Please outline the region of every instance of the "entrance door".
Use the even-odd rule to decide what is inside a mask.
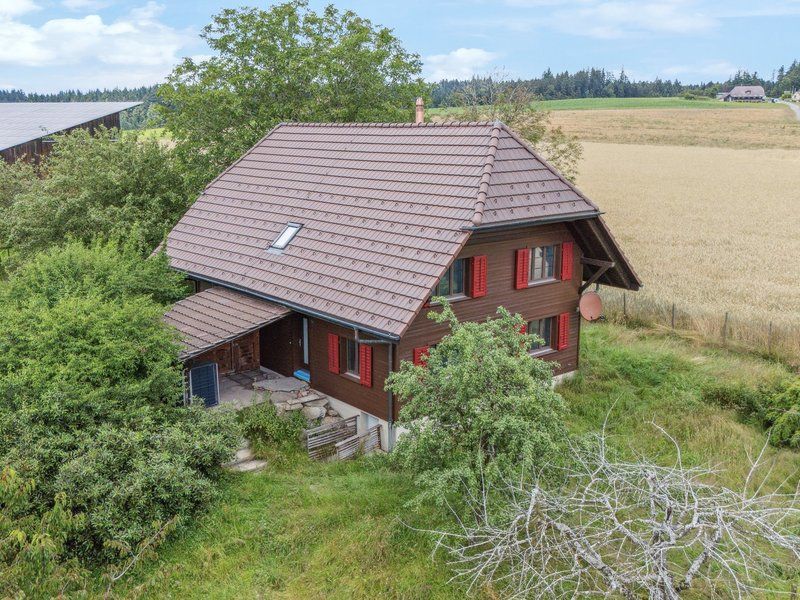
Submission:
[[[216,406],[219,401],[217,364],[212,362],[197,366],[191,369],[189,374],[190,392],[190,396],[202,398],[206,407]]]

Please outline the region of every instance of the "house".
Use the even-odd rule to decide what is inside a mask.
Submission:
[[[37,162],[51,150],[53,142],[51,135],[70,131],[79,128],[84,128],[91,132],[101,125],[107,128],[120,128],[120,113],[141,104],[138,102],[24,102],[22,103],[0,103],[0,154],[6,162],[12,163],[20,159]]]
[[[431,296],[447,296],[460,320],[486,320],[501,305],[527,319],[528,329],[546,340],[535,354],[558,363],[557,375],[569,374],[578,367],[580,321],[578,305],[582,290],[594,282],[635,291],[641,283],[593,203],[501,122],[418,123],[368,124],[281,123],[208,186],[167,237],[165,250],[173,268],[187,274],[198,293],[177,304],[167,317],[188,340],[184,355],[191,392],[214,404],[223,375],[260,367],[310,381],[314,389],[330,396],[341,416],[360,415],[368,427],[380,422],[391,448],[399,405],[384,388],[385,379],[403,360],[421,363],[427,350],[441,339],[447,328],[426,318]]]
[[[731,90],[722,94],[717,94],[717,98],[726,101],[753,102],[764,102],[766,98],[764,87],[755,85],[751,86],[738,85]]]

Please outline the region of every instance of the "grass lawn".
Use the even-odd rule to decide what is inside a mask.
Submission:
[[[230,475],[220,500],[202,517],[161,549],[161,559],[145,566],[116,591],[120,596],[160,598],[463,598],[464,589],[449,584],[445,565],[430,560],[431,540],[403,526],[401,517],[421,527],[442,517],[434,511],[427,515],[409,516],[402,505],[413,494],[408,475],[391,471],[381,459],[363,459],[348,463],[312,463],[300,460],[256,474]],[[650,421],[660,423],[682,443],[689,463],[713,463],[726,469],[719,479],[730,486],[740,482],[746,469],[746,453],[759,450],[765,436],[754,427],[738,422],[734,414],[701,403],[698,392],[704,383],[715,379],[742,380],[752,383],[788,376],[782,366],[746,356],[694,346],[675,337],[605,324],[584,327],[581,375],[560,389],[571,409],[570,428],[576,435],[597,431],[611,407],[610,430],[618,447],[650,451],[670,462],[675,454],[673,448],[658,436]],[[774,462],[773,481],[789,476],[790,485],[796,483],[800,456],[794,452],[769,450],[769,460]]]
[[[626,109],[691,108],[707,109],[766,108],[779,108],[781,105],[770,103],[752,103],[722,102],[712,98],[704,99],[688,100],[681,97],[643,97],[641,98],[586,98],[555,100],[546,100],[535,102],[534,106],[539,109],[552,111],[567,110],[593,110]],[[455,110],[451,108],[431,108],[425,110],[432,115],[444,115]]]

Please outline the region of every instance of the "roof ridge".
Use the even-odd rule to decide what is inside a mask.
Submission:
[[[310,127],[329,127],[334,128],[339,127],[390,128],[441,127],[468,126],[492,126],[497,123],[494,121],[457,121],[443,121],[418,123],[410,122],[291,122],[280,122],[275,127],[287,126]]]
[[[482,223],[484,210],[491,177],[493,171],[496,154],[499,143],[499,134],[503,124],[498,120],[493,121],[493,127],[490,135],[490,139],[483,171],[479,185],[479,190],[476,200],[474,213],[471,221],[473,225],[477,226]]]

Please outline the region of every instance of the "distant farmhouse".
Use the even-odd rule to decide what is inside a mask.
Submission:
[[[11,163],[21,159],[31,162],[37,162],[51,151],[53,141],[50,136],[80,128],[86,129],[92,132],[101,125],[107,128],[120,128],[120,113],[141,104],[138,102],[60,102],[48,103],[24,102],[22,103],[0,103],[0,154],[6,162]]]
[[[716,97],[719,100],[729,102],[733,101],[738,102],[762,102],[766,101],[766,96],[764,88],[761,86],[736,86],[728,92],[718,93]]]

